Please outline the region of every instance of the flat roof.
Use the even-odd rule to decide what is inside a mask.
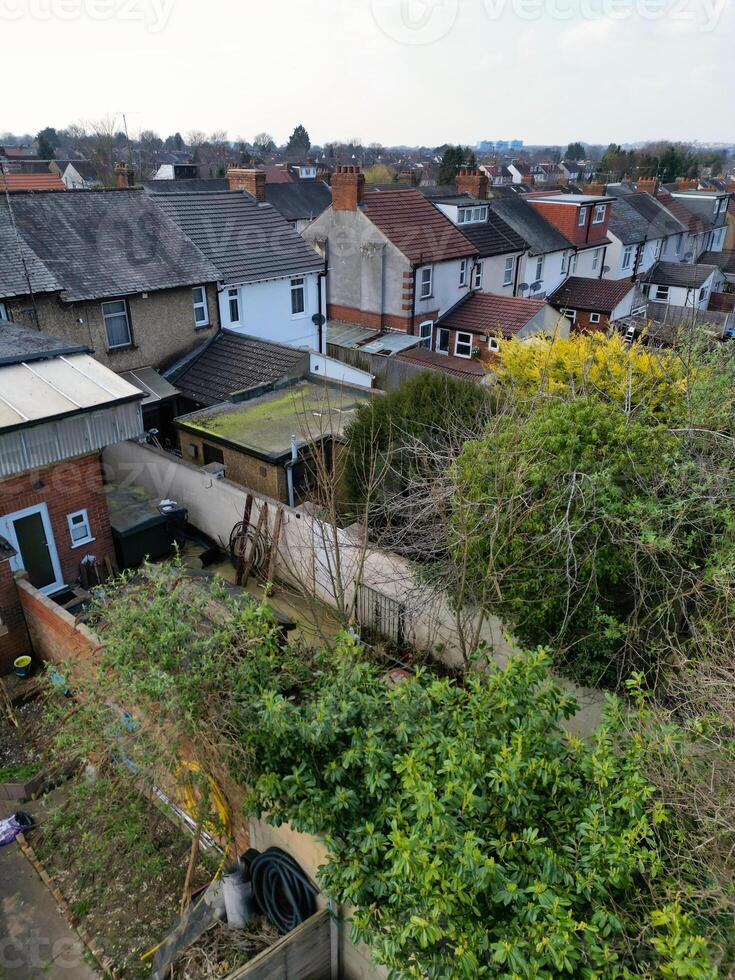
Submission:
[[[129,371],[121,372],[119,376],[145,394],[141,403],[144,408],[172,398],[179,394],[178,390],[156,370],[150,366]]]
[[[201,411],[188,414],[175,420],[180,428],[216,442],[221,442],[270,461],[277,461],[291,454],[291,437],[295,434],[298,448],[326,436],[341,437],[348,422],[352,419],[357,408],[371,400],[372,396],[369,392],[347,386],[301,381],[294,384],[242,402],[226,402]]]
[[[597,195],[573,194],[568,194],[552,195],[550,194],[546,197],[535,197],[531,200],[563,204],[589,204],[595,202],[602,202],[613,201],[614,198],[605,194]]]
[[[371,340],[379,334],[380,330],[373,329],[347,322],[331,320],[327,322],[326,338],[327,344],[348,348],[353,348]]]

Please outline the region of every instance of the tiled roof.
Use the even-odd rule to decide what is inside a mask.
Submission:
[[[611,313],[620,302],[635,288],[635,284],[629,280],[614,280],[574,276],[568,279],[559,286],[548,299],[556,307],[606,313]]]
[[[225,191],[229,190],[229,181],[225,178],[193,178],[173,179],[155,178],[144,183],[142,188],[149,193],[171,193]]]
[[[721,269],[721,271],[727,275],[735,275],[735,250],[725,250],[720,252],[706,251],[699,258],[699,262],[705,264],[714,265]]]
[[[395,360],[405,362],[426,369],[439,371],[464,380],[478,383],[487,376],[487,371],[479,360],[458,357],[450,355],[445,355],[423,348],[417,347],[397,355]]]
[[[517,196],[510,198],[490,201],[491,209],[503,219],[526,242],[531,254],[535,255],[574,248],[569,240],[559,231],[536,209],[523,198]]]
[[[659,261],[642,277],[642,281],[662,285],[677,286],[689,288],[699,288],[709,279],[713,272],[719,271],[716,265],[698,263],[694,264],[679,263],[664,261]]]
[[[489,257],[511,252],[524,251],[527,247],[525,241],[501,216],[489,208],[488,220],[482,223],[465,225],[462,229],[462,233],[478,250],[480,257]]]
[[[296,180],[289,172],[287,166],[271,165],[265,165],[260,168],[266,173],[266,183],[290,183]]]
[[[237,284],[320,271],[325,266],[319,255],[270,204],[257,204],[249,194],[237,191],[151,195],[151,200],[182,229],[219,271],[217,278],[226,283]]]
[[[378,228],[411,262],[420,263],[435,262],[477,254],[477,250],[460,231],[416,189],[366,194],[363,212]]]
[[[642,242],[653,236],[649,235],[651,226],[649,221],[635,208],[631,204],[628,198],[615,198],[612,204],[609,222],[609,231],[625,245]]]
[[[57,174],[47,173],[31,173],[25,172],[15,173],[11,172],[0,175],[0,191],[4,190],[6,185],[9,192],[26,191],[66,191],[66,186]]]
[[[60,291],[63,287],[51,271],[22,239],[17,236],[10,221],[5,201],[0,198],[0,298],[29,295],[28,278],[33,292],[37,294]]]
[[[683,224],[688,231],[696,234],[707,230],[711,226],[704,222],[687,207],[680,198],[676,198],[665,190],[659,189],[656,195],[656,199]]]
[[[266,199],[287,221],[308,220],[314,219],[330,206],[332,202],[331,188],[324,182],[319,180],[288,183],[266,183]]]
[[[187,359],[183,367],[177,371],[167,372],[167,377],[184,395],[201,404],[209,406],[228,399],[234,393],[277,381],[294,372],[299,373],[299,367],[308,372],[309,357],[307,352],[283,345],[228,331],[221,331],[210,341],[206,343],[195,357]]]
[[[515,335],[546,305],[546,301],[505,296],[480,292],[472,292],[438,319],[437,323],[446,328],[476,332],[499,332],[506,337]]]
[[[0,331],[0,364],[20,363],[75,353],[89,353],[89,348],[84,345],[78,345],[70,344],[66,341],[49,336],[37,330],[25,328],[11,322],[4,322]]]
[[[649,223],[648,239],[683,233],[686,229],[685,225],[660,202],[646,191],[636,192],[627,189],[626,185],[608,185],[607,193],[619,200],[623,200]]]

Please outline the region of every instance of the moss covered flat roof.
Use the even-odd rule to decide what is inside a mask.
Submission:
[[[181,428],[206,438],[221,442],[266,459],[277,460],[291,453],[291,434],[296,436],[299,447],[326,436],[341,437],[345,428],[359,405],[369,402],[372,396],[370,392],[339,385],[302,381],[296,384],[239,403],[227,402],[179,418],[175,421]]]

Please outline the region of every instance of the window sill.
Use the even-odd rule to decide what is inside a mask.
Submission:
[[[197,324],[194,326],[195,331],[207,330],[213,325],[209,322],[205,323]]]
[[[74,543],[70,546],[72,551],[74,550],[94,542],[97,539],[94,537],[89,537]]]
[[[434,293],[429,293],[431,294],[423,295],[419,296],[419,301],[423,301],[430,300],[434,298]]]
[[[110,348],[107,348],[107,353],[111,355],[136,350],[138,349],[137,345],[130,343],[132,344],[118,346]]]

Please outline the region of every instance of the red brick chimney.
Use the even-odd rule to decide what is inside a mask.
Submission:
[[[254,197],[258,203],[264,203],[266,199],[266,176],[265,171],[233,167],[227,169],[227,177],[230,191],[246,191]]]
[[[489,180],[488,176],[483,172],[478,169],[474,170],[462,167],[459,171],[456,178],[456,189],[458,194],[466,193],[477,199],[486,200],[488,196]]]
[[[585,195],[598,196],[603,196],[604,190],[602,183],[598,181],[594,181],[588,184],[582,186],[582,190]]]
[[[333,200],[332,206],[334,211],[355,211],[364,203],[365,176],[361,173],[360,166],[338,166],[331,179],[332,196]]]
[[[676,184],[678,190],[692,190],[697,189],[699,185],[699,181],[696,179],[681,177],[676,177]]]
[[[639,178],[636,184],[636,188],[639,192],[644,191],[649,193],[653,196],[656,196],[659,186],[659,180],[655,177],[647,177],[643,178]]]
[[[126,162],[119,162],[114,165],[115,186],[119,189],[123,189],[132,186],[133,182],[133,171]]]

